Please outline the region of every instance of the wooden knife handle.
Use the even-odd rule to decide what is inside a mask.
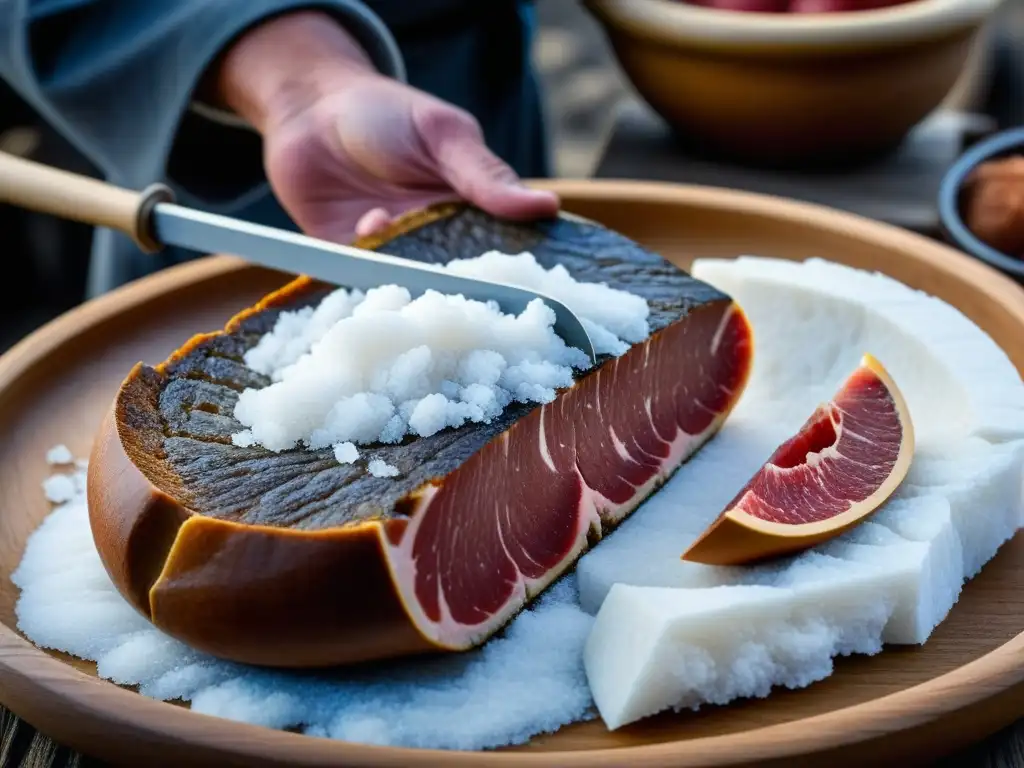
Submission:
[[[146,252],[156,252],[163,246],[152,236],[151,213],[157,203],[173,202],[173,192],[163,184],[155,184],[140,193],[77,174],[61,170],[0,151],[0,202],[59,217],[119,231],[129,236]]]

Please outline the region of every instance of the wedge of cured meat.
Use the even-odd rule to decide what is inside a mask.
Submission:
[[[103,562],[121,593],[157,626],[194,647],[222,657],[260,665],[317,666],[473,647],[490,637],[574,562],[584,550],[631,511],[718,430],[743,390],[751,367],[752,341],[746,318],[731,299],[627,239],[595,224],[568,217],[529,225],[499,222],[473,208],[448,205],[407,216],[381,239],[361,244],[404,257],[438,264],[495,250],[514,254],[529,250],[545,268],[560,262],[578,281],[603,282],[646,298],[652,335],[620,357],[603,359],[548,405],[511,405],[498,419],[360,451],[400,469],[399,477],[373,477],[364,465],[338,464],[330,449],[274,452],[230,442],[242,426],[231,416],[240,391],[270,382],[244,365],[242,355],[272,328],[279,312],[317,304],[332,288],[301,278],[232,320],[222,332],[197,337],[155,369],[141,364],[131,371],[99,433],[89,465],[88,492],[92,530]]]
[[[739,565],[803,550],[836,536],[859,523],[882,505],[905,479],[910,467],[916,443],[908,407],[899,389],[879,360],[866,354],[829,403],[819,406],[796,434],[780,446],[713,523],[683,555],[683,559],[715,565]]]

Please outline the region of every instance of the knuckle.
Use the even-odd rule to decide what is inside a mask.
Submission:
[[[423,134],[436,137],[453,136],[471,136],[475,138],[482,136],[482,130],[477,120],[469,113],[455,106],[439,103],[433,104],[419,112],[417,119],[418,126]]]

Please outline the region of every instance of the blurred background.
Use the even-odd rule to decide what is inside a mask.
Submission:
[[[852,176],[842,173],[823,179],[791,174],[750,172],[733,166],[688,162],[682,159],[666,170],[663,153],[677,151],[666,144],[664,124],[641,100],[622,71],[599,22],[575,0],[537,0],[540,29],[533,54],[544,82],[549,123],[554,138],[556,174],[565,177],[611,176],[656,178],[653,167],[671,180],[738,186],[836,203],[827,196],[840,187],[846,195],[861,189],[865,197],[881,203],[887,213],[900,204],[908,221],[915,218],[907,199],[890,202],[882,192],[904,189],[930,203],[931,187],[950,161],[968,142],[992,130],[1024,124],[1024,0],[1005,0],[979,47],[982,55],[974,55],[949,102],[946,121],[935,123],[929,151],[904,152],[902,165],[889,161]],[[36,327],[83,300],[90,236],[89,228],[0,205],[0,225],[8,254],[9,290],[0,309],[0,349],[6,348]],[[93,169],[0,84],[0,149],[80,172],[93,174]],[[935,134],[946,143],[936,150]]]

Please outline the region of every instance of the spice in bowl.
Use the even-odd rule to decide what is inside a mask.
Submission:
[[[971,173],[964,182],[961,193],[963,222],[977,238],[998,251],[1019,258],[1024,258],[1024,155],[1012,155],[998,158],[981,163]]]

